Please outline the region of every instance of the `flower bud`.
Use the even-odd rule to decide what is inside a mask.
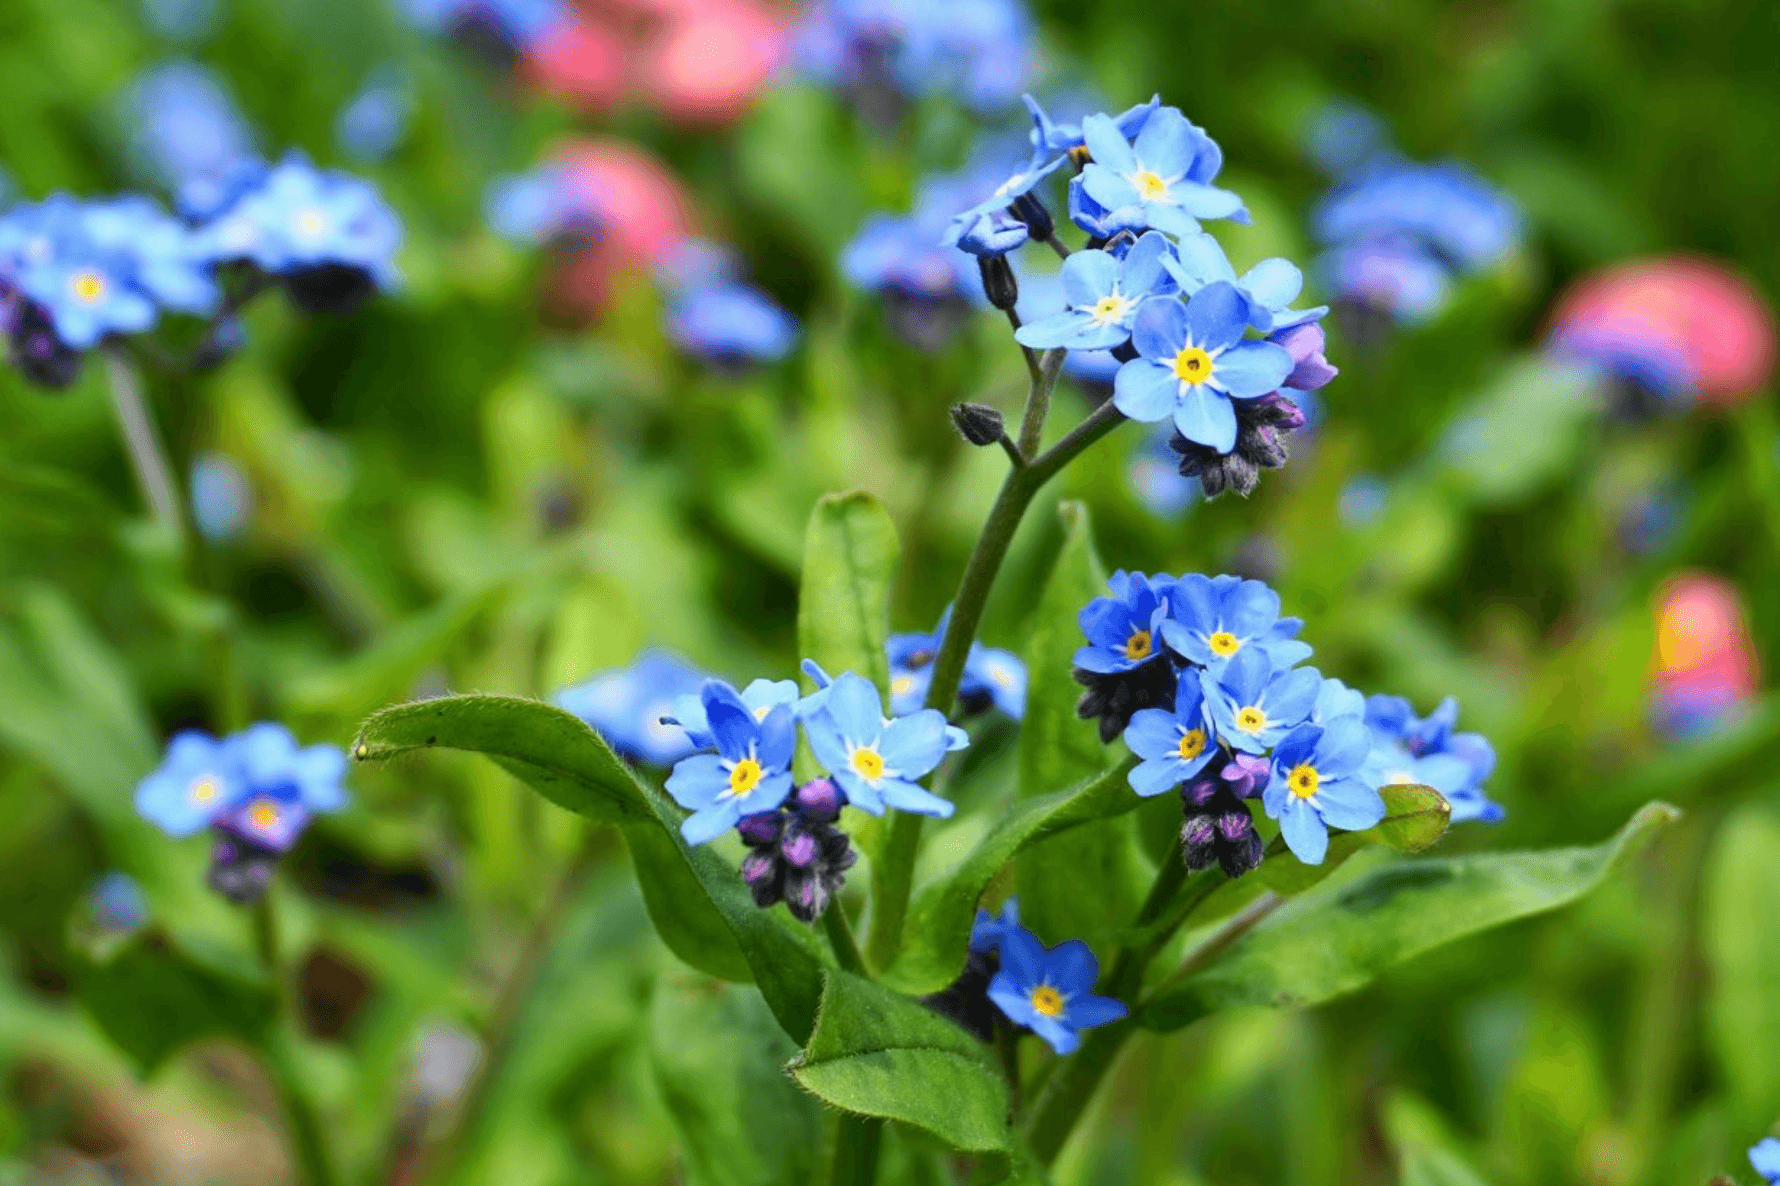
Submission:
[[[1029,191],[1015,199],[1009,209],[1012,215],[1027,226],[1030,240],[1037,242],[1046,242],[1052,237],[1055,228],[1054,219],[1043,201]]]
[[[794,799],[797,811],[806,821],[828,823],[838,819],[845,799],[838,786],[829,778],[818,778],[802,785],[795,793]]]
[[[1005,423],[1001,414],[995,409],[987,405],[978,403],[962,403],[952,406],[951,415],[955,427],[968,442],[976,446],[987,446],[997,443],[1005,433]]]
[[[979,269],[986,295],[991,305],[1000,310],[1007,311],[1013,309],[1017,303],[1019,294],[1017,280],[1005,256],[978,256]]]

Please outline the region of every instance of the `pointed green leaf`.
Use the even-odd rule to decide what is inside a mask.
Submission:
[[[821,497],[812,513],[807,527],[798,612],[798,641],[803,656],[814,660],[832,674],[851,670],[873,681],[881,690],[887,686],[888,597],[899,550],[895,528],[887,512],[873,496],[858,491]]]
[[[1100,741],[1096,723],[1079,718],[1075,708],[1083,688],[1072,678],[1072,657],[1083,641],[1078,622],[1082,607],[1106,592],[1106,572],[1095,551],[1088,512],[1083,504],[1068,501],[1058,508],[1064,540],[1030,621],[1025,653],[1030,684],[1019,742],[1020,797],[1039,798],[1106,768],[1109,747]],[[1100,947],[1136,913],[1138,893],[1130,830],[1125,820],[1103,820],[1028,848],[1018,857],[1017,880],[1023,922],[1049,943],[1079,938]],[[1095,886],[1094,894],[1081,893],[1083,883]]]
[[[829,1104],[847,1112],[902,1121],[923,1128],[958,1149],[975,1152],[1000,1152],[1010,1148],[1008,1089],[985,1044],[954,1023],[935,1014],[916,1001],[849,974],[830,969],[827,974],[819,1020],[804,1052],[787,1068],[799,1084]]]
[[[1237,942],[1219,961],[1183,982],[1163,988],[1143,1009],[1138,1020],[1150,1029],[1173,1030],[1218,1010],[1245,1006],[1308,1007],[1364,987],[1386,970],[1436,947],[1494,927],[1561,907],[1589,893],[1679,813],[1667,804],[1653,803],[1640,810],[1613,838],[1598,846],[1389,864],[1333,894],[1316,895],[1282,911],[1274,923]]]
[[[920,994],[938,991],[955,979],[964,962],[968,940],[979,898],[997,873],[1019,853],[1042,840],[1133,810],[1142,802],[1125,780],[1136,759],[1127,758],[1125,762],[1069,789],[1045,797],[1018,802],[957,866],[919,892],[912,909],[905,950],[883,979],[903,991]]]
[[[681,813],[662,792],[637,778],[595,732],[573,715],[539,701],[493,695],[460,695],[398,706],[378,713],[365,723],[352,752],[361,761],[383,760],[424,748],[456,749],[485,754],[551,801],[594,820],[619,823],[624,831],[650,913],[660,935],[680,959],[718,978],[755,981],[782,1027],[798,1042],[808,1037],[818,999],[819,946],[813,935],[779,912],[758,909],[736,870],[708,848],[689,848],[680,837]]]
[[[276,1013],[276,998],[270,986],[222,973],[195,962],[156,931],[139,935],[103,962],[76,956],[74,982],[79,999],[98,1027],[128,1056],[143,1076],[149,1075],[181,1047],[202,1037],[231,1036],[254,1046],[261,1045]]]
[[[1780,901],[1780,817],[1767,808],[1750,804],[1726,816],[1706,876],[1703,928],[1704,947],[1712,971],[1708,1009],[1713,1046],[1741,1127],[1750,1129],[1771,1122],[1780,1092],[1780,1007],[1780,915],[1774,908]]]

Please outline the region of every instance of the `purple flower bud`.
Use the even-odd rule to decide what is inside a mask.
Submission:
[[[1184,823],[1181,834],[1182,847],[1190,850],[1209,846],[1214,840],[1214,829],[1210,817],[1202,816],[1193,816]]]
[[[1298,390],[1316,390],[1326,385],[1339,374],[1338,369],[1329,364],[1323,354],[1326,340],[1324,332],[1319,324],[1310,323],[1294,326],[1271,335],[1268,340],[1285,348],[1291,356],[1295,364],[1284,385]]]
[[[1245,813],[1228,813],[1217,818],[1217,831],[1226,841],[1239,841],[1253,831],[1252,817]]]
[[[1205,777],[1199,777],[1188,782],[1182,788],[1183,798],[1189,810],[1205,808],[1219,793],[1222,788],[1217,780]]]
[[[780,850],[783,857],[789,864],[799,869],[806,869],[812,865],[817,858],[819,851],[816,838],[808,832],[795,828],[781,844]]]
[[[776,864],[771,854],[764,851],[751,851],[744,857],[740,867],[741,874],[746,882],[751,886],[757,885],[770,879],[775,874]]]
[[[784,816],[776,811],[745,816],[738,822],[737,829],[745,843],[754,846],[764,846],[776,844],[782,833],[784,825]]]
[[[810,822],[829,823],[837,819],[845,802],[844,796],[836,784],[829,778],[818,778],[801,786],[795,793],[795,801],[798,812]]]

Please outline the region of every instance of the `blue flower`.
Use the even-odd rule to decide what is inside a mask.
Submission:
[[[1004,213],[981,214],[968,224],[958,224],[957,235],[948,234],[946,242],[974,257],[986,259],[1004,256],[1024,245],[1030,238],[1030,229],[1026,223]]]
[[[1017,721],[1023,717],[1028,680],[1025,664],[1013,653],[972,642],[958,693],[962,702],[980,712],[987,702]],[[889,636],[886,647],[889,669],[890,708],[893,716],[904,716],[916,711],[924,704],[932,674],[932,664],[943,641],[950,615],[949,606],[931,633],[902,633]]]
[[[1060,157],[1047,161],[1036,154],[1025,166],[996,185],[994,189],[980,200],[954,215],[942,241],[947,245],[959,245],[961,239],[983,220],[1006,211],[1016,200],[1030,191],[1059,168],[1066,158]]]
[[[795,746],[795,721],[791,708],[782,705],[757,718],[729,685],[710,679],[701,688],[701,702],[718,753],[699,753],[678,761],[665,785],[672,798],[693,814],[682,823],[682,835],[688,844],[704,844],[735,827],[741,817],[776,810],[793,789],[789,767]]]
[[[1152,228],[1179,236],[1199,231],[1199,218],[1235,218],[1245,222],[1248,216],[1239,196],[1211,185],[1221,166],[1223,155],[1215,142],[1174,107],[1163,107],[1147,118],[1134,141],[1128,141],[1112,118],[1100,114],[1083,120],[1084,141],[1093,158],[1082,173],[1083,189],[1099,206],[1111,212],[1113,225],[1121,229]]]
[[[383,66],[375,70],[364,86],[339,113],[335,122],[335,138],[348,153],[359,160],[374,161],[386,158],[399,147],[405,137],[414,104],[410,86],[400,71],[392,66]]]
[[[1004,932],[1001,943],[1001,968],[990,982],[989,996],[1011,1021],[1034,1031],[1060,1055],[1067,1055],[1079,1047],[1079,1031],[1112,1023],[1129,1015],[1125,1003],[1093,993],[1099,972],[1098,961],[1084,942],[1073,940],[1047,950],[1029,931],[1015,927]]]
[[[178,204],[185,213],[203,218],[218,208],[223,194],[248,170],[262,168],[248,124],[214,72],[189,62],[170,62],[145,71],[131,84],[125,103],[133,153],[168,188],[178,195]]]
[[[111,871],[102,876],[91,890],[91,903],[96,921],[107,930],[122,932],[132,931],[147,922],[149,915],[148,903],[138,882],[126,873]]]
[[[220,741],[203,732],[186,730],[173,735],[161,765],[138,785],[133,801],[137,812],[174,837],[186,837],[206,828],[219,813],[236,805],[247,794],[247,785],[236,753],[226,741]]]
[[[1376,787],[1399,782],[1431,786],[1447,798],[1452,807],[1452,822],[1498,822],[1505,817],[1505,810],[1486,796],[1482,786],[1493,772],[1496,759],[1492,745],[1482,735],[1455,732],[1458,703],[1449,696],[1429,717],[1418,717],[1407,700],[1400,697],[1376,695],[1367,699],[1365,719],[1373,734],[1373,750],[1367,764],[1367,776]]]
[[[654,649],[645,652],[628,667],[609,672],[559,691],[554,699],[558,706],[580,718],[603,737],[616,752],[631,761],[651,765],[668,765],[714,743],[709,740],[694,743],[680,725],[663,720],[674,714],[679,697],[686,696],[695,700],[704,676],[673,653]]]
[[[1035,154],[1063,157],[1086,143],[1081,125],[1053,122],[1037,101],[1029,94],[1021,97],[1035,124],[1030,134]],[[1138,104],[1111,118],[1118,133],[1128,141],[1140,133],[1148,119],[1160,106],[1160,95],[1155,95],[1147,102]]]
[[[947,819],[953,814],[954,805],[921,787],[914,782],[934,770],[954,745],[944,713],[929,708],[893,720],[884,718],[878,690],[864,678],[849,672],[837,676],[820,711],[805,721],[806,734],[816,757],[844,791],[850,804],[878,816],[888,807]]]
[[[1267,817],[1278,820],[1285,843],[1303,863],[1321,864],[1327,852],[1329,826],[1355,832],[1372,827],[1385,817],[1385,805],[1377,790],[1358,776],[1371,748],[1371,738],[1363,721],[1357,716],[1341,716],[1322,726],[1307,724],[1296,728],[1279,743],[1274,755],[1273,775],[1262,797]]]
[[[1277,390],[1295,367],[1289,351],[1274,343],[1242,340],[1247,325],[1246,302],[1228,282],[1219,281],[1202,288],[1184,305],[1178,300],[1147,301],[1135,320],[1133,337],[1139,356],[1122,366],[1115,379],[1114,405],[1127,417],[1150,423],[1172,416],[1177,430],[1188,440],[1228,454],[1237,442],[1237,418],[1231,400],[1255,398]]]
[[[880,0],[821,0],[806,7],[794,37],[793,58],[800,71],[822,83],[856,89],[879,87],[888,82],[900,94],[915,96],[954,93],[979,112],[997,111],[1012,101],[1026,86],[1036,67],[1029,14],[1014,0],[959,0],[944,4],[927,2],[885,3]]]
[[[1216,676],[1216,684],[1206,686],[1206,700],[1219,741],[1245,753],[1258,754],[1278,744],[1286,734],[1307,720],[1321,690],[1322,676],[1313,668],[1288,669],[1274,664],[1262,646],[1245,646],[1235,653]]]
[[[1223,281],[1232,284],[1244,301],[1247,323],[1264,334],[1319,320],[1329,311],[1326,305],[1298,311],[1289,307],[1302,291],[1303,275],[1299,268],[1281,257],[1263,260],[1239,278],[1218,241],[1204,231],[1181,237],[1176,253],[1162,262],[1188,297],[1208,284]]]
[[[1174,579],[1168,576],[1152,577],[1120,570],[1109,579],[1112,596],[1093,599],[1079,614],[1078,622],[1089,643],[1074,654],[1073,666],[1092,673],[1107,674],[1132,670],[1157,658],[1164,653],[1159,632],[1168,607],[1167,596]]]
[[[1338,717],[1353,715],[1363,718],[1366,711],[1366,697],[1360,692],[1347,686],[1343,681],[1335,678],[1323,678],[1309,718],[1312,724],[1326,725]]]
[[[796,319],[759,291],[742,283],[726,283],[694,290],[675,300],[667,313],[668,335],[681,347],[714,363],[729,364],[745,361],[767,362],[779,360],[789,354],[797,342],[799,331]]]
[[[985,697],[999,710],[1016,721],[1023,719],[1028,683],[1027,669],[1023,661],[1011,652],[973,643],[967,658],[960,696],[967,701],[980,696]]]
[[[1165,260],[1173,251],[1165,236],[1152,232],[1144,234],[1122,259],[1105,250],[1085,250],[1074,253],[1062,264],[1061,279],[1066,306],[1065,311],[1021,327],[1014,335],[1021,344],[1036,348],[1107,349],[1121,345],[1130,339],[1133,322],[1149,297],[1173,293],[1176,284],[1165,269]]]
[[[283,725],[261,722],[225,742],[233,750],[246,791],[238,801],[215,817],[214,825],[272,852],[285,852],[295,843],[314,813],[341,810],[347,802],[342,783],[346,768],[346,754],[337,746],[323,744],[299,748],[292,734]]]
[[[1189,661],[1217,669],[1251,643],[1265,652],[1278,668],[1290,667],[1310,656],[1312,648],[1292,637],[1298,624],[1295,619],[1287,619],[1289,634],[1280,634],[1280,597],[1263,582],[1224,575],[1214,578],[1189,573],[1178,580],[1169,594],[1169,617],[1160,626],[1167,645]]]
[[[1174,788],[1195,776],[1219,753],[1206,712],[1199,675],[1189,670],[1180,673],[1173,711],[1146,707],[1133,715],[1123,737],[1133,753],[1144,760],[1128,774],[1128,782],[1140,796],[1154,796]]]
[[[991,915],[986,909],[978,909],[969,940],[969,951],[980,954],[998,954],[1006,935],[1019,929],[1018,897],[1009,897],[998,915]]]
[[[795,718],[804,719],[819,707],[819,702],[806,704],[795,680],[772,681],[762,678],[753,681],[739,693],[739,701],[760,721],[773,709],[782,706],[793,707]],[[673,700],[667,721],[683,729],[695,749],[708,749],[717,745],[705,713],[702,694],[681,694]],[[721,683],[733,694],[733,686],[724,681],[714,681]]]
[[[1753,1168],[1772,1186],[1780,1183],[1780,1139],[1770,1137],[1763,1140],[1749,1150],[1749,1157]]]
[[[1337,246],[1320,256],[1315,266],[1323,286],[1344,299],[1388,312],[1401,321],[1415,324],[1436,314],[1446,301],[1452,279],[1446,267],[1423,248],[1403,238],[1374,238]]]
[[[601,222],[598,212],[564,167],[547,164],[530,172],[497,178],[488,185],[483,199],[484,218],[499,236],[519,244],[540,244],[563,236],[590,237],[598,232]]]
[[[1431,164],[1391,161],[1366,169],[1331,193],[1314,217],[1317,237],[1332,244],[1403,238],[1422,246],[1453,271],[1473,271],[1501,259],[1519,239],[1520,215],[1514,203],[1468,169],[1456,163]]]
[[[193,314],[210,313],[221,296],[188,229],[146,197],[131,196],[113,200],[89,203],[82,208],[82,224],[91,243],[99,252],[127,259],[130,281],[164,309]]]

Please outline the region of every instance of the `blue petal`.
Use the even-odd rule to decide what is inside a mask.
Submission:
[[[1141,357],[1165,365],[1171,362],[1186,343],[1188,331],[1187,306],[1175,298],[1147,301],[1138,313],[1133,323],[1132,340]]]
[[[700,694],[705,710],[708,724],[719,749],[727,758],[736,759],[746,756],[748,746],[758,738],[758,723],[733,687],[720,680],[708,680],[702,685]]]
[[[1178,260],[1176,278],[1181,281],[1183,289],[1187,289],[1191,281],[1191,292],[1218,280],[1232,282],[1236,281],[1236,274],[1221,245],[1210,234],[1198,232],[1182,237],[1176,248]]]
[[[1042,349],[1073,346],[1086,330],[1095,328],[1095,320],[1090,313],[1077,309],[1070,309],[1023,325],[1015,334],[1016,340],[1024,346]],[[1114,344],[1121,342],[1128,336],[1125,331],[1115,329],[1119,339]]]
[[[1220,688],[1241,705],[1253,705],[1258,701],[1271,673],[1271,668],[1266,656],[1254,648],[1246,647],[1230,658],[1219,678]]]
[[[886,778],[880,781],[877,788],[884,803],[888,806],[901,811],[944,819],[950,818],[955,813],[955,805],[910,781]]]
[[[731,800],[712,804],[702,808],[681,823],[682,835],[688,845],[696,846],[704,844],[719,837],[736,826],[741,814],[736,801]]]
[[[1083,140],[1095,163],[1117,174],[1132,173],[1136,168],[1136,158],[1130,144],[1113,119],[1103,114],[1095,114],[1084,119],[1082,124]]]
[[[716,754],[703,753],[690,756],[677,762],[664,787],[679,805],[688,809],[700,809],[711,803],[728,785],[728,776]]]
[[[829,692],[826,710],[843,737],[858,746],[876,742],[882,730],[882,702],[875,686],[863,677],[851,672],[844,672],[837,677]]]
[[[1076,651],[1072,660],[1072,666],[1098,674],[1108,674],[1130,669],[1132,664],[1121,655],[1117,655],[1105,648],[1096,646],[1084,646]]]
[[[1194,162],[1197,145],[1193,127],[1180,111],[1172,107],[1160,109],[1147,120],[1131,151],[1138,164],[1168,179],[1184,176]]]
[[[1091,991],[1097,982],[1099,969],[1097,960],[1086,943],[1080,940],[1069,940],[1050,950],[1045,959],[1049,982],[1067,997]]]
[[[1228,398],[1207,384],[1183,385],[1174,407],[1174,422],[1177,429],[1189,440],[1227,454],[1234,448],[1237,434],[1237,422],[1234,409]]]
[[[1281,833],[1289,849],[1305,864],[1320,865],[1326,856],[1328,839],[1326,827],[1313,809],[1304,801],[1293,795],[1280,816]]]
[[[1293,302],[1302,290],[1303,278],[1302,271],[1289,261],[1282,258],[1271,258],[1262,261],[1243,275],[1238,284],[1270,311],[1283,310]]]
[[[941,762],[948,751],[947,718],[939,710],[926,709],[896,720],[884,729],[879,747],[879,751],[887,766],[901,776],[912,780],[927,774]]]
[[[1247,317],[1243,299],[1234,286],[1228,282],[1216,281],[1202,288],[1191,297],[1186,306],[1185,327],[1192,344],[1208,351],[1225,351],[1239,341],[1247,327]],[[1222,357],[1217,361],[1221,371]]]
[[[1189,181],[1181,181],[1170,185],[1170,196],[1179,201],[1179,209],[1198,219],[1232,219],[1242,222],[1247,213],[1240,196],[1230,191]]]
[[[1318,809],[1326,824],[1349,831],[1362,831],[1377,825],[1386,815],[1386,807],[1378,791],[1350,778],[1340,778],[1321,783],[1316,798]]]
[[[1281,674],[1268,687],[1265,699],[1265,709],[1270,720],[1283,728],[1289,728],[1307,719],[1320,689],[1322,676],[1313,668],[1299,668]]]
[[[1180,732],[1174,715],[1160,708],[1144,708],[1133,714],[1123,734],[1124,741],[1130,750],[1140,758],[1155,759],[1175,756],[1178,752]]]
[[[1175,411],[1180,384],[1172,369],[1161,363],[1140,357],[1124,364],[1115,375],[1113,404],[1120,412],[1132,420],[1149,423],[1166,419]],[[1234,417],[1232,412],[1232,440],[1234,435]]]
[[[1043,946],[1032,933],[1022,928],[1013,928],[1004,934],[1002,947],[1003,973],[1007,974],[1018,989],[1027,993],[1042,982],[1045,970]]]
[[[1184,658],[1203,664],[1209,664],[1216,657],[1208,649],[1201,634],[1181,622],[1171,618],[1162,622],[1160,628],[1164,641],[1169,648]]]
[[[830,774],[838,775],[849,768],[847,748],[839,728],[827,713],[819,713],[805,722],[805,733],[815,757]]]
[[[1246,341],[1229,348],[1216,356],[1211,382],[1222,388],[1234,398],[1253,398],[1277,391],[1294,366],[1289,352],[1274,343],[1260,341]]]
[[[1274,758],[1275,769],[1283,773],[1312,757],[1324,731],[1318,726],[1306,724],[1297,727],[1284,737],[1275,749]]]
[[[885,804],[877,789],[861,778],[844,764],[840,769],[831,768],[829,772],[846,796],[848,804],[873,816],[881,816],[886,812]]]
[[[1277,620],[1281,603],[1278,593],[1262,582],[1255,580],[1245,580],[1223,596],[1220,616],[1224,627],[1242,639],[1251,639],[1259,636]]]
[[[1071,1026],[1078,1030],[1093,1028],[1120,1020],[1129,1015],[1129,1009],[1124,1003],[1114,998],[1088,993],[1072,999],[1068,1002],[1067,1018]]]
[[[1340,716],[1326,723],[1321,744],[1318,748],[1318,767],[1325,777],[1345,777],[1358,770],[1371,751],[1371,734],[1359,716]]]
[[[1111,293],[1118,284],[1121,272],[1120,261],[1104,250],[1084,250],[1073,253],[1062,265],[1060,277],[1065,298],[1072,307],[1091,307],[1101,298]]]
[[[1165,269],[1164,262],[1172,253],[1172,246],[1165,236],[1153,232],[1142,235],[1125,257],[1120,278],[1125,295],[1156,294],[1171,291],[1175,287],[1173,279]]]
[[[1038,1016],[1031,1003],[1029,988],[1023,988],[1016,983],[1014,977],[1004,970],[997,973],[990,983],[987,995],[1015,1025],[1031,1028]]]
[[[1189,775],[1183,773],[1182,764],[1177,757],[1162,755],[1142,762],[1128,773],[1127,780],[1133,791],[1141,797],[1153,797],[1171,790],[1180,785]]]
[[[1059,1056],[1067,1056],[1079,1048],[1080,1040],[1076,1032],[1060,1019],[1036,1015],[1029,1024],[1032,1031],[1048,1043]]]
[[[782,704],[772,708],[760,723],[760,737],[756,752],[758,761],[766,770],[783,769],[789,766],[795,748],[796,738],[796,727],[794,713],[789,705]]]

